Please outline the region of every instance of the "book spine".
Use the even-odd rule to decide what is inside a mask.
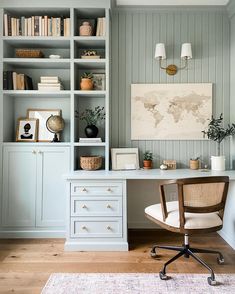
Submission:
[[[28,36],[31,36],[32,28],[31,30],[32,22],[31,18],[28,18]]]
[[[11,18],[8,14],[7,18],[8,26],[8,36],[12,36],[12,29]]]
[[[42,16],[39,16],[39,36],[42,36]]]
[[[8,26],[8,15],[6,14],[4,14],[4,36],[8,36],[9,31]]]
[[[15,72],[12,73],[13,86],[13,90],[17,90],[17,73]]]
[[[48,36],[48,16],[45,15],[44,18],[44,35],[47,36]]]
[[[102,36],[105,36],[106,34],[106,19],[107,18],[103,17],[103,29]]]
[[[20,20],[21,31],[21,35],[24,36],[25,36],[25,28],[24,21],[25,17],[23,15]]]
[[[8,87],[7,85],[8,90],[13,90],[13,76],[12,71],[7,71],[7,77]]]
[[[20,30],[19,25],[20,21],[17,17],[16,22],[16,35],[19,36],[20,34]]]
[[[41,27],[42,27],[42,31],[41,35],[44,36],[45,36],[45,27],[44,22],[45,24],[45,20],[46,19],[42,18],[42,22]]]
[[[39,16],[35,16],[34,29],[34,34],[35,36],[39,36]]]
[[[3,90],[8,90],[8,72],[7,71],[3,71]]]
[[[28,36],[28,20],[26,17],[24,20],[25,34],[25,36]]]
[[[35,16],[32,16],[31,21],[32,22],[31,25],[31,35],[34,36],[35,36],[35,29],[34,31],[35,25]]]

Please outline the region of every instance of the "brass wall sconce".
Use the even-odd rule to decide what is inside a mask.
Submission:
[[[180,67],[175,66],[177,65],[171,64],[166,67],[163,67],[162,64],[162,60],[166,59],[165,43],[159,43],[157,44],[156,45],[155,54],[155,58],[159,60],[159,62],[160,68],[166,70],[166,73],[169,75],[175,75],[179,69],[180,70],[187,68],[189,59],[192,59],[192,54],[191,43],[186,43],[182,44],[181,53],[181,58],[184,62],[184,65]]]

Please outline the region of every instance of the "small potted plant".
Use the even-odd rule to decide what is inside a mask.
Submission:
[[[219,118],[214,118],[213,115],[208,125],[208,129],[203,131],[204,137],[207,136],[207,138],[216,142],[217,142],[217,156],[211,156],[211,169],[220,171],[225,170],[225,156],[221,154],[221,143],[225,138],[229,136],[233,136],[235,133],[235,125],[233,122],[232,125],[228,124],[227,128],[222,127],[223,121],[223,114],[221,113]]]
[[[91,73],[84,72],[82,76],[81,75],[81,79],[80,86],[81,90],[93,90],[94,83],[93,82],[93,74]]]
[[[145,151],[144,155],[143,153],[143,168],[146,169],[150,169],[152,168],[152,164],[153,156],[152,152],[148,151]]]
[[[98,134],[99,131],[97,125],[98,122],[104,120],[105,118],[105,116],[104,107],[97,106],[95,109],[87,109],[86,110],[79,114],[76,110],[76,117],[79,117],[80,120],[85,120],[87,125],[85,128],[85,133],[88,138],[96,138]]]

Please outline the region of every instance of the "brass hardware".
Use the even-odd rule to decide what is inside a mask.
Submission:
[[[109,204],[108,203],[107,208],[111,208],[111,205]]]
[[[82,228],[83,230],[87,230],[86,226],[83,226]]]
[[[84,209],[88,207],[84,204],[82,207]]]
[[[108,192],[112,192],[112,189],[110,188],[107,189]]]
[[[110,230],[113,229],[109,226],[107,226],[107,230]]]
[[[85,187],[81,190],[84,192],[87,192],[87,189]]]

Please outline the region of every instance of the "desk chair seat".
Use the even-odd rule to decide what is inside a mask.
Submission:
[[[178,233],[184,234],[184,242],[183,246],[165,246],[153,245],[151,252],[151,257],[157,257],[157,248],[161,248],[170,250],[179,251],[179,253],[164,264],[163,268],[159,274],[162,280],[168,279],[166,272],[166,267],[171,263],[180,257],[183,256],[187,258],[192,257],[211,272],[211,276],[207,278],[209,285],[215,285],[216,282],[214,273],[210,266],[194,253],[210,253],[219,255],[218,256],[217,260],[219,264],[225,263],[223,256],[220,252],[206,249],[196,248],[189,247],[189,235],[197,233],[206,233],[220,230],[223,225],[223,215],[227,194],[229,182],[229,177],[204,177],[202,178],[192,178],[173,180],[162,181],[160,184],[160,204],[155,204],[145,208],[145,214],[147,218],[166,229]],[[178,201],[166,202],[165,186],[173,184],[177,185],[178,193]]]

